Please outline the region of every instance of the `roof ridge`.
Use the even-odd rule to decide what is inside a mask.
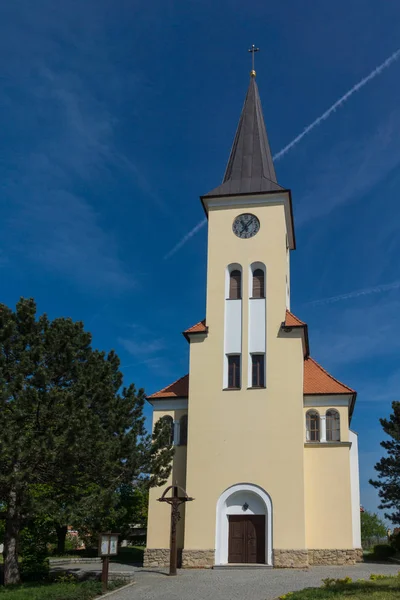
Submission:
[[[344,387],[350,391],[352,393],[356,393],[355,390],[354,390],[336,378],[332,375],[323,367],[313,358],[311,356],[307,356],[309,357],[304,361],[309,360],[312,362],[322,371],[331,379],[340,385]]]
[[[169,388],[176,384],[187,377],[189,377],[189,373],[179,378],[173,382],[169,384],[160,390],[159,390],[148,396],[145,397],[150,398],[156,394],[160,394],[164,392]]]

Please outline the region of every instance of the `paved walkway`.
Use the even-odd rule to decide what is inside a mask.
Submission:
[[[112,596],[112,600],[271,600],[285,593],[307,587],[317,587],[321,585],[321,579],[328,577],[340,578],[348,576],[353,579],[368,578],[371,573],[395,575],[399,570],[399,565],[364,563],[353,566],[319,567],[313,567],[307,570],[287,569],[227,570],[180,570],[177,577],[168,577],[163,570],[153,571],[137,568],[136,583],[132,586]]]

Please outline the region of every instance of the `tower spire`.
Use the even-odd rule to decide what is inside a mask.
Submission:
[[[252,54],[252,67],[250,82],[231,151],[222,184],[207,194],[207,196],[217,196],[278,191],[284,189],[277,182],[272,155],[268,140],[257,83],[255,79],[254,56],[259,49],[253,45],[249,50]]]

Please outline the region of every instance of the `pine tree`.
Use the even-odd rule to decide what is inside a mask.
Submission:
[[[375,466],[375,469],[378,473],[378,480],[370,480],[370,482],[375,488],[380,489],[378,493],[381,500],[380,509],[393,511],[384,513],[386,518],[390,519],[393,523],[400,524],[400,402],[396,401],[392,403],[392,413],[388,419],[379,419],[384,431],[391,439],[382,441],[381,445],[387,452],[387,456],[383,457]]]
[[[0,501],[4,507],[5,528],[4,577],[6,584],[19,583],[18,540],[24,521],[33,516],[38,507],[38,498],[46,508],[45,498],[52,498],[54,514],[61,514],[64,507],[66,520],[70,510],[86,510],[94,516],[112,504],[115,492],[122,485],[130,485],[146,477],[149,485],[158,485],[166,481],[170,471],[173,449],[168,443],[168,433],[160,424],[151,436],[146,433],[143,412],[145,397],[143,389],[136,390],[135,386],[123,387],[119,359],[113,350],[107,354],[91,348],[91,335],[84,330],[83,323],[61,318],[50,321],[45,314],[37,318],[34,299],[20,299],[15,312],[0,304]],[[61,522],[63,528],[69,522]]]

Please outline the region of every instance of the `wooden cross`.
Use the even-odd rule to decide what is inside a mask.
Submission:
[[[254,43],[251,48],[247,51],[251,53],[252,53],[252,68],[251,75],[254,76],[255,76],[256,72],[255,71],[255,53],[259,51],[260,49],[255,47]]]
[[[177,576],[177,542],[176,535],[177,523],[180,519],[179,506],[184,503],[189,501],[193,501],[194,499],[188,496],[185,490],[176,484],[169,486],[158,500],[158,501],[167,503],[171,505],[171,518],[170,541],[170,567],[169,576]],[[167,494],[171,489],[171,496],[167,496]],[[181,495],[178,494],[180,489]]]

